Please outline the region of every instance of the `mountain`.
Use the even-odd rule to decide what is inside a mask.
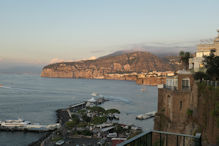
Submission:
[[[50,77],[71,78],[102,78],[104,79],[107,74],[130,73],[136,72],[138,73],[143,72],[156,71],[160,71],[175,70],[176,66],[168,61],[168,59],[162,59],[148,52],[144,52],[138,51],[137,52],[119,53],[115,53],[107,56],[101,57],[95,60],[84,60],[76,62],[67,62],[51,64],[44,67],[41,73],[42,78],[43,77]]]

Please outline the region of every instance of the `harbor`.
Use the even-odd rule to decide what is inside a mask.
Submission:
[[[99,105],[106,101],[108,101],[102,97],[100,98],[94,99],[92,96],[92,98],[86,101],[72,105],[71,105],[66,109],[61,109],[56,111],[57,113],[57,119],[58,117],[57,123],[53,124],[46,125],[42,125],[38,123],[36,123],[32,124],[30,121],[26,121],[20,118],[16,120],[10,120],[0,121],[0,131],[17,131],[36,132],[46,132],[53,131],[60,128],[65,122],[69,121],[72,117],[71,115],[75,112],[83,109],[87,107],[91,107]]]
[[[140,91],[143,86],[138,86],[131,82],[116,81],[94,80],[85,80],[79,79],[72,82],[68,80],[63,79],[53,80],[41,80],[38,76],[20,75],[15,76],[5,74],[1,76],[1,84],[4,86],[0,88],[1,92],[1,117],[0,121],[4,121],[10,119],[14,120],[20,118],[29,121],[33,124],[35,123],[39,123],[43,125],[58,123],[57,119],[56,110],[59,109],[63,113],[59,113],[61,121],[65,121],[63,119],[66,115],[66,122],[69,118],[69,113],[65,110],[70,108],[73,109],[76,104],[82,103],[89,100],[93,97],[96,101],[100,97],[104,97],[105,100],[109,100],[100,105],[106,109],[114,108],[118,109],[121,113],[117,122],[123,123],[127,125],[131,125],[132,124],[141,127],[145,129],[152,127],[152,119],[139,121],[135,119],[137,115],[136,113],[140,114],[148,111],[144,109],[138,109],[137,106],[145,106],[149,107],[149,111],[152,111],[156,109],[154,104],[148,103],[157,99],[153,97]],[[3,143],[8,142],[12,145],[16,145],[20,146],[27,145],[33,142],[38,140],[41,136],[58,131],[60,129],[50,132],[38,132],[14,131],[2,131],[0,135],[0,141]],[[84,89],[76,85],[84,83],[88,86],[89,92]],[[28,79],[27,82],[29,84],[19,85],[17,84],[23,81],[26,81],[25,79]],[[156,92],[156,87],[147,87],[148,90]],[[11,83],[4,80],[8,78],[15,80],[12,85]],[[130,110],[130,102],[136,112],[132,113]],[[133,97],[137,94],[139,94],[139,99],[137,102]],[[16,143],[9,140],[11,139],[16,139]],[[60,86],[59,83],[60,82],[67,85]],[[11,99],[3,95],[9,95],[10,93]],[[117,92],[119,87],[123,92]],[[129,91],[136,88],[137,89],[130,93]],[[20,103],[21,99],[24,103],[24,105]],[[111,88],[105,88],[105,86],[109,86]],[[33,79],[30,83],[29,78]],[[98,86],[94,88],[94,84]],[[146,95],[147,100],[144,99]],[[57,88],[53,87],[56,86]]]
[[[77,145],[90,145],[88,144],[97,145],[102,145],[106,144],[111,145],[123,141],[132,136],[138,134],[142,132],[142,128],[139,127],[132,124],[130,125],[119,123],[119,117],[120,111],[116,109],[105,109],[99,105],[109,100],[102,97],[92,97],[86,101],[80,102],[76,104],[68,106],[70,107],[57,110],[57,120],[61,126],[58,130],[53,131],[51,134],[40,140],[35,142],[29,146],[34,146],[34,144],[39,143],[37,144],[54,145],[70,144]],[[62,134],[65,133],[65,135]]]

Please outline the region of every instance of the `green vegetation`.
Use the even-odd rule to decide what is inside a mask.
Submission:
[[[86,112],[86,110],[84,109],[82,109],[77,112],[80,114],[85,114]]]
[[[89,130],[84,130],[82,131],[77,131],[78,136],[79,135],[92,136],[94,134]]]
[[[182,63],[183,67],[187,70],[189,66],[189,59],[191,56],[190,52],[188,52],[180,51],[179,55],[181,63]]]
[[[91,123],[93,123],[95,125],[101,124],[107,121],[107,117],[106,116],[100,117],[96,116],[92,118]]]
[[[204,59],[203,63],[205,68],[203,71],[196,72],[194,75],[194,79],[197,80],[219,80],[219,56],[215,56],[214,54],[215,50],[211,50],[211,52],[209,56],[205,56]]]
[[[72,121],[69,121],[65,123],[65,126],[68,128],[74,128],[75,127],[79,124],[80,120],[78,116],[74,114],[72,116]]]
[[[198,83],[198,96],[200,97],[204,97],[204,101],[206,109],[206,110],[210,111],[208,112],[206,112],[203,116],[205,117],[204,121],[205,125],[201,125],[204,126],[201,128],[206,128],[207,124],[207,116],[208,118],[207,114],[210,112],[210,116],[213,116],[215,118],[218,129],[219,127],[219,87],[217,87],[207,86],[207,84],[203,82],[202,83]]]
[[[76,126],[81,127],[85,127],[89,124],[85,122],[81,122]]]
[[[117,133],[124,133],[126,131],[130,131],[128,129],[124,129],[121,125],[116,125],[115,130]]]
[[[78,115],[73,114],[71,115],[72,117],[72,121],[76,124],[78,124],[80,120],[78,116]]]
[[[193,110],[189,109],[187,109],[187,113],[188,117],[191,117],[193,114]]]
[[[51,141],[56,142],[62,139],[62,137],[60,136],[56,136],[51,139],[53,140]]]
[[[206,74],[206,73],[199,71],[201,72],[198,72],[194,73],[194,79],[197,80],[208,80],[209,79],[207,75]]]
[[[82,117],[83,121],[88,122],[88,123],[91,122],[91,118],[89,117],[85,114],[83,114]]]
[[[217,136],[217,140],[216,141],[217,145],[219,145],[219,136]]]
[[[96,106],[92,107],[88,107],[88,109],[92,112],[97,112],[99,114],[104,114],[105,113],[105,109],[99,106]]]
[[[75,121],[68,121],[65,123],[66,127],[67,128],[71,129],[77,126],[78,123],[75,123]]]
[[[205,56],[205,58],[203,62],[206,69],[206,74],[209,78],[211,80],[219,80],[219,56],[215,56],[214,54],[215,52],[214,48],[212,51],[211,49],[211,52],[209,56]]]
[[[117,109],[110,109],[105,111],[107,112],[105,113],[110,114],[116,114],[114,113],[120,114],[120,111]]]

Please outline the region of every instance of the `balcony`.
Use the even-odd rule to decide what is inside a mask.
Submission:
[[[145,131],[145,132],[138,135],[132,138],[117,145],[118,146],[189,146],[200,146],[202,145],[201,140],[201,134],[199,133],[196,134],[196,136],[190,135],[182,134],[167,132],[152,130],[148,130],[150,131]]]

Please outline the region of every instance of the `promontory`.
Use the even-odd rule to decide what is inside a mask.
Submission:
[[[132,75],[131,77],[130,74],[131,74],[154,71],[162,71],[175,70],[176,66],[177,65],[173,63],[172,64],[170,60],[158,57],[148,52],[142,52],[138,51],[138,52],[125,53],[121,54],[113,54],[101,57],[94,60],[84,60],[72,62],[65,62],[50,64],[44,67],[41,73],[41,77],[62,78],[75,78],[98,79],[113,79],[130,80],[134,80]],[[119,75],[123,74],[123,76]],[[127,74],[127,76],[124,75]]]

